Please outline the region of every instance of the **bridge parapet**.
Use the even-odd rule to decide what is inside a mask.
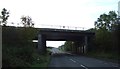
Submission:
[[[80,33],[78,34],[83,33],[90,34],[94,34],[96,32],[92,32],[87,30],[75,30],[63,29],[57,29],[45,28],[39,28],[40,32],[39,30],[39,33],[46,32],[59,32],[64,33],[62,32],[67,33]]]
[[[64,29],[59,29],[47,28],[40,28],[40,31],[53,31],[62,32],[66,31],[64,32],[77,32],[86,31],[84,30],[76,30]]]
[[[66,29],[69,30],[67,29],[72,30],[86,30],[88,29],[84,27],[80,27],[70,26],[58,25],[49,25],[41,24],[41,26],[40,24],[41,28],[46,28],[59,29]]]

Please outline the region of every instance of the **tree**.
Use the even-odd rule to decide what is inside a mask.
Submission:
[[[117,44],[116,46],[114,45],[118,43],[114,43],[118,41],[116,38],[117,38],[116,35],[117,34],[113,34],[118,32],[118,30],[116,30],[118,25],[118,21],[117,14],[116,15],[115,11],[111,11],[107,14],[105,14],[105,13],[100,15],[100,16],[97,20],[96,22],[95,20],[95,26],[96,30],[95,33],[96,31],[95,43],[97,47],[98,50],[101,50],[106,52],[107,51],[111,51],[112,52],[116,50],[117,50]]]
[[[7,9],[3,8],[2,12],[1,13],[2,15],[0,17],[0,20],[1,18],[0,25],[2,22],[3,26],[6,26],[9,15],[9,11],[8,13]]]
[[[107,14],[105,14],[105,13],[101,15],[100,16],[97,20],[96,22],[95,20],[95,28],[98,29],[105,29],[109,31],[111,31],[115,22],[117,18],[117,13],[116,15],[115,11],[111,11]]]
[[[22,16],[21,19],[22,21],[21,22],[24,26],[25,27],[34,27],[34,24],[31,17],[29,16]]]
[[[67,41],[64,43],[65,49],[67,51],[72,51],[72,41]]]

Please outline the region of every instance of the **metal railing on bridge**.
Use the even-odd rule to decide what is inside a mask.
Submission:
[[[40,28],[49,28],[56,29],[60,29],[73,30],[87,30],[87,28],[81,27],[69,26],[56,25],[50,25],[40,24]]]

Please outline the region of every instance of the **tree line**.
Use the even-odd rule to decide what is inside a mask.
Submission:
[[[36,36],[38,32],[38,29],[34,28],[34,23],[31,17],[29,16],[23,16],[19,19],[21,19],[21,25],[22,23],[23,27],[18,27],[10,26],[6,25],[9,23],[7,21],[10,16],[10,12],[7,11],[7,9],[3,8],[0,15],[0,25],[2,25],[2,65],[3,69],[5,67],[30,67],[35,64],[37,63],[41,63],[45,62],[42,58],[41,60],[42,56],[41,58],[42,55],[40,55],[37,53],[36,44],[35,45],[32,41]],[[36,59],[40,59],[39,61]]]
[[[91,40],[88,45],[88,53],[91,52],[95,52],[93,53],[97,52],[110,53],[114,55],[115,54],[119,55],[117,54],[119,54],[119,50],[120,42],[119,44],[120,39],[119,41],[120,35],[119,37],[120,33],[120,19],[115,11],[109,11],[109,12],[108,14],[104,13],[100,15],[97,19],[94,24],[95,27],[88,30],[86,31],[90,31],[95,32],[95,37],[92,39]],[[67,41],[63,44],[65,45],[63,45],[58,48],[64,49],[66,51],[71,51],[75,50],[76,47],[73,41]],[[82,43],[81,44],[82,46]]]
[[[6,26],[8,22],[7,21],[10,16],[10,12],[8,12],[6,8],[3,8],[1,12],[0,19],[1,19],[0,24],[0,25],[5,26]],[[29,16],[23,16],[19,19],[21,19],[21,23],[23,26],[24,27],[34,27],[34,23],[31,17]],[[14,24],[13,22],[12,24]],[[19,23],[18,24],[19,26]]]

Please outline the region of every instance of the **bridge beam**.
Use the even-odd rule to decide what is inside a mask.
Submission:
[[[38,50],[39,54],[43,54],[46,53],[46,39],[45,35],[39,34],[38,37]]]

